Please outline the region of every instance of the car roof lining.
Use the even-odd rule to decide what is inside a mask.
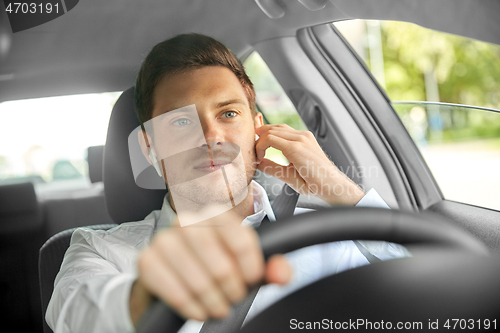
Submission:
[[[454,0],[422,0],[417,2],[410,0],[328,0],[324,9],[311,12],[298,1],[281,1],[286,14],[278,19],[269,19],[252,0],[241,1],[227,0],[210,1],[202,0],[172,0],[167,2],[162,0],[135,1],[113,0],[89,0],[79,2],[76,7],[63,16],[35,28],[12,34],[9,26],[4,7],[0,6],[0,33],[10,38],[10,51],[0,57],[0,101],[60,95],[124,90],[132,85],[143,58],[156,43],[180,33],[189,32],[199,32],[210,35],[226,44],[239,56],[246,55],[256,42],[276,37],[295,36],[298,29],[327,22],[355,18],[398,20],[413,22],[428,27],[500,44],[500,20],[496,19],[500,8],[500,2],[469,0],[458,3]]]

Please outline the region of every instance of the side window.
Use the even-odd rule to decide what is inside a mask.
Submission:
[[[391,99],[393,107],[426,160],[446,199],[500,210],[500,105],[500,46],[426,29],[410,23],[386,21],[352,20],[334,24],[362,59]]]
[[[34,183],[37,193],[85,188],[90,186],[90,180],[88,176],[87,151],[88,147],[101,145],[105,143],[108,123],[113,105],[119,96],[120,92],[95,94],[64,96],[45,98],[0,102],[0,122],[3,126],[0,135],[0,184],[9,184],[29,181]]]
[[[295,129],[300,130],[308,130],[294,106],[269,68],[262,58],[257,52],[253,52],[244,62],[245,69],[253,84],[256,94],[256,103],[259,110],[263,114],[265,123],[276,124],[286,124]],[[287,165],[288,162],[281,152],[271,147],[266,152],[266,157],[282,165]]]

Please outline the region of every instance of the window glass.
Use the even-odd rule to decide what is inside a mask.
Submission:
[[[352,20],[334,24],[362,59],[391,99],[395,110],[423,155],[446,198],[452,200],[500,210],[500,173],[495,170],[500,170],[500,113],[496,112],[500,109],[500,46],[427,29],[414,24],[390,21]],[[461,105],[481,107],[477,108],[465,107]]]
[[[245,69],[253,84],[256,94],[256,102],[259,109],[262,113],[264,117],[265,123],[276,124],[286,124],[298,130],[308,130],[294,106],[269,68],[262,58],[257,52],[253,52],[244,62]],[[280,164],[285,165],[289,163],[281,152],[271,147],[266,152],[266,157]]]
[[[48,191],[52,189],[70,189],[83,188],[89,186],[88,167],[86,160],[88,146],[104,145],[105,141],[110,114],[113,106],[120,93],[103,93],[11,101],[0,103],[0,121],[2,128],[0,135],[0,184],[5,184],[29,181],[33,182],[38,192]]]
[[[394,102],[393,106],[402,119],[403,123],[418,146],[428,165],[439,184],[445,198],[476,205],[500,210],[500,112],[440,103],[408,103]]]

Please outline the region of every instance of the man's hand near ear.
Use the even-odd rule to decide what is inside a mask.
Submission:
[[[332,205],[354,205],[361,200],[365,193],[354,182],[341,172],[325,154],[313,135],[310,131],[298,131],[285,124],[278,125],[266,125],[256,128],[256,134],[260,135],[256,143],[257,162],[259,162],[258,169],[285,182],[300,194],[313,195]],[[290,163],[288,166],[282,166],[264,157],[266,149],[270,147],[280,150]]]

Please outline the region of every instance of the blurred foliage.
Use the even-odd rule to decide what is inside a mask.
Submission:
[[[424,28],[411,23],[388,21],[379,22],[384,65],[385,89],[392,101],[427,101],[426,89],[433,89],[426,85],[426,75],[435,81],[439,102],[477,106],[496,109],[500,109],[500,46]],[[449,142],[487,138],[500,137],[500,113],[455,106],[446,106],[406,104],[392,104],[410,134],[417,143],[423,145],[431,143]],[[362,21],[365,26],[364,43],[366,54],[370,54],[368,44],[373,41],[373,37],[366,34],[368,24],[373,24],[373,21]],[[366,59],[367,67],[371,66],[371,59]]]
[[[500,109],[500,46],[449,34],[426,29],[414,24],[400,22],[386,21],[381,23],[381,31],[384,62],[386,89],[388,94],[392,100],[426,100],[424,73],[433,71],[438,84],[440,101],[444,102],[487,107]]]

